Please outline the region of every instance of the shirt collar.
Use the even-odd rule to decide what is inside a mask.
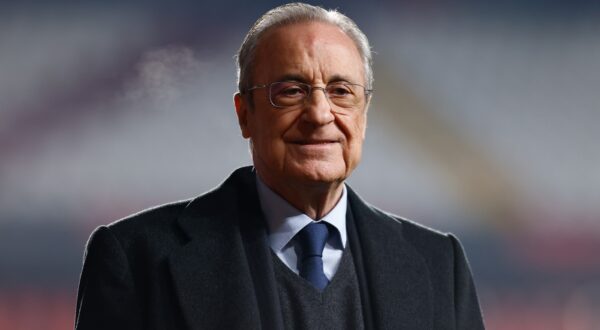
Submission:
[[[265,216],[269,232],[269,239],[270,247],[275,251],[281,251],[299,231],[314,220],[296,208],[264,184],[257,174],[256,178],[258,195],[263,212]],[[337,244],[341,244],[340,249],[344,249],[347,241],[346,226],[347,194],[345,185],[343,185],[342,196],[334,208],[327,215],[315,221],[324,221],[336,228],[339,234],[339,240],[333,240]]]

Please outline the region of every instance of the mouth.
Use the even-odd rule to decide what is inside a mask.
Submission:
[[[302,145],[307,145],[305,146],[314,145],[326,145],[338,143],[340,142],[338,140],[318,139],[308,139],[306,140],[298,140],[290,141],[291,144]]]

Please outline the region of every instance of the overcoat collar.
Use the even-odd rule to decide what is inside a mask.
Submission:
[[[184,317],[190,328],[265,329],[283,329],[283,323],[265,225],[256,190],[255,174],[250,166],[237,170],[217,188],[191,201],[178,219],[181,229],[189,239],[178,251],[173,251],[169,263],[174,284]],[[348,226],[349,241],[355,261],[368,328],[391,328],[424,329],[431,328],[431,322],[424,324],[418,320],[431,319],[423,316],[432,315],[432,291],[427,267],[422,258],[411,245],[404,240],[401,223],[394,218],[372,207],[360,199],[352,190],[348,189],[349,213],[353,223]]]

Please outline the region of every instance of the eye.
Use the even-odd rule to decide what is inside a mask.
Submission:
[[[282,90],[279,94],[283,96],[292,97],[305,95],[305,93],[303,89],[298,86],[292,86]]]
[[[353,92],[350,86],[345,84],[339,83],[335,83],[337,84],[332,84],[328,86],[327,87],[327,92],[330,97],[345,97],[350,96],[354,93]]]
[[[283,82],[275,84],[272,88],[272,95],[277,98],[304,98],[307,94],[307,90],[303,86],[296,83]]]

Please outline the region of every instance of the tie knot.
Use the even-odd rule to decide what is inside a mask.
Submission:
[[[297,235],[299,244],[303,255],[302,257],[303,259],[308,257],[315,256],[321,257],[324,247],[329,236],[329,228],[325,222],[313,222],[303,228]]]

